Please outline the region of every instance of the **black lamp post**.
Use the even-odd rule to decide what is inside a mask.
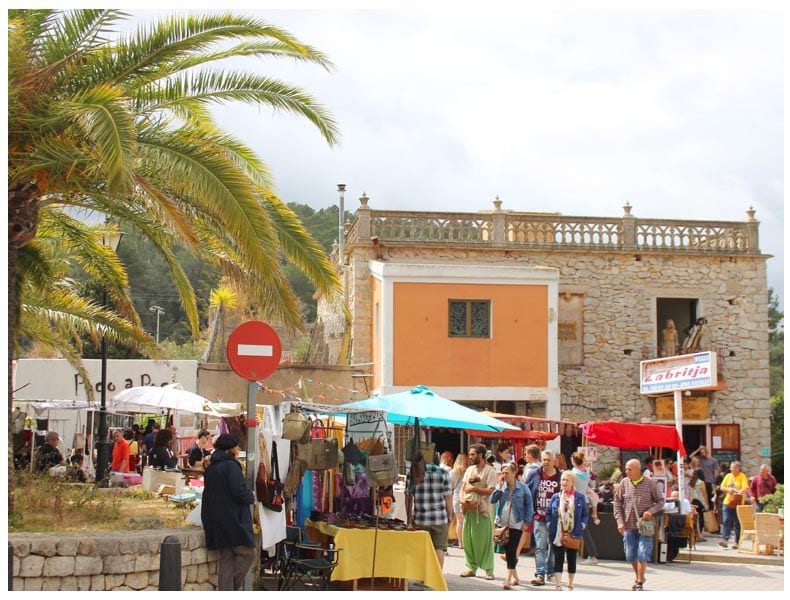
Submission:
[[[96,481],[101,487],[106,487],[107,467],[110,461],[110,448],[112,444],[108,438],[108,429],[106,404],[107,382],[107,349],[106,336],[102,336],[101,347],[101,385],[98,437],[96,445],[97,452]],[[109,234],[102,238],[103,244],[109,246],[114,252],[118,249],[123,233],[119,231],[115,234]],[[103,293],[103,307],[108,308],[108,299],[106,289]]]

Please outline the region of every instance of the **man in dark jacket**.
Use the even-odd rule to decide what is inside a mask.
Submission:
[[[214,444],[215,449],[204,475],[204,490],[201,507],[201,517],[205,533],[207,549],[219,551],[217,590],[241,591],[247,574],[256,559],[256,550],[250,506],[255,502],[253,492],[247,487],[240,463],[236,460],[239,450],[239,442],[234,436],[223,434],[218,437]]]

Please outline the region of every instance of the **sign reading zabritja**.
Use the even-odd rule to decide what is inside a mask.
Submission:
[[[651,394],[670,391],[693,389],[717,385],[716,352],[700,352],[696,353],[644,361],[640,361],[640,393],[645,394]]]

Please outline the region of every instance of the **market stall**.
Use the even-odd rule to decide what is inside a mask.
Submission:
[[[581,425],[582,431],[587,442],[630,450],[644,450],[652,448],[670,448],[685,456],[685,450],[682,440],[675,427],[651,424],[622,422],[610,420],[608,421],[589,422]],[[600,504],[598,508],[598,513],[601,520],[600,525],[591,528],[590,532],[599,551],[599,558],[614,560],[625,560],[622,544],[622,539],[618,532],[615,518],[611,511],[612,506]],[[659,543],[654,543],[654,561],[658,560],[659,552]],[[658,534],[661,529],[657,527],[657,542],[664,538]],[[663,522],[663,514],[656,517],[657,522]]]

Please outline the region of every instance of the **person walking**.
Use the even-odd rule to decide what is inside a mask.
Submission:
[[[642,591],[644,586],[647,561],[651,559],[653,547],[653,535],[641,535],[638,526],[638,519],[651,521],[654,515],[664,509],[664,498],[654,480],[641,473],[640,460],[631,458],[626,464],[626,475],[616,492],[614,498],[614,514],[618,530],[623,537],[624,552],[626,561],[631,563],[636,578],[631,590]]]
[[[556,468],[554,454],[549,450],[544,450],[541,455],[541,467],[532,471],[528,476],[527,485],[530,489],[535,503],[533,526],[535,545],[535,576],[531,583],[535,586],[544,586],[546,580],[553,571],[553,552],[551,552],[546,513],[552,496],[559,491],[562,472]]]
[[[596,525],[601,524],[597,513],[597,509],[599,499],[594,487],[592,479],[592,472],[586,463],[584,450],[572,454],[571,459],[572,464],[574,465],[572,471],[575,477],[575,490],[585,496],[588,507],[588,511],[591,515],[591,521]],[[598,552],[588,524],[583,531],[583,536],[587,557],[584,561],[589,564],[595,564],[598,562],[597,557]]]
[[[411,521],[416,527],[429,533],[439,564],[443,567],[445,554],[448,543],[448,529],[453,516],[452,497],[452,492],[447,471],[440,466],[432,463],[426,463],[422,481],[412,489],[411,473],[407,476],[406,489],[412,491],[407,497],[407,514],[411,515]]]
[[[466,470],[469,467],[467,453],[460,452],[456,457],[451,471],[449,475],[450,486],[453,491],[453,513],[455,521],[456,533],[456,542],[459,548],[463,550],[463,530],[464,514],[461,508],[461,491]]]
[[[565,547],[562,543],[563,533],[568,533],[573,539],[580,540],[587,525],[589,513],[586,495],[576,490],[576,475],[571,471],[564,471],[561,476],[561,492],[554,494],[551,498],[546,514],[546,519],[548,524],[554,559],[554,566],[553,570],[555,590],[561,590],[563,565],[566,557],[568,565],[568,591],[573,590],[573,583],[576,572],[578,548]]]
[[[125,473],[129,471],[129,467],[130,451],[129,444],[124,438],[122,430],[118,429],[113,432],[112,436],[114,443],[112,451],[111,471]]]
[[[730,471],[722,480],[720,488],[725,495],[722,501],[722,539],[718,542],[719,546],[726,548],[731,534],[734,532],[734,539],[732,543],[732,549],[737,549],[740,536],[740,522],[737,516],[737,506],[743,504],[745,495],[748,491],[749,485],[748,477],[741,471],[741,463],[733,460],[730,464]]]
[[[253,530],[251,507],[255,501],[253,493],[248,487],[237,457],[240,449],[238,440],[230,434],[223,434],[218,437],[214,444],[214,451],[204,476],[204,489],[201,506],[201,517],[205,533],[207,549],[219,551],[217,589],[224,591],[241,591],[247,574],[256,559],[256,545]]]
[[[525,463],[522,475],[522,481],[526,484],[530,473],[541,468],[541,449],[535,444],[530,444],[524,447],[524,455]],[[517,556],[520,556],[524,549],[527,548],[527,555],[534,554],[535,550],[532,543],[534,530],[534,510],[533,512],[533,520],[530,521],[527,528],[522,535],[517,550]],[[503,554],[502,558],[507,559]]]
[[[771,473],[768,465],[762,464],[759,469],[759,474],[752,478],[749,489],[749,493],[752,499],[755,512],[762,512],[764,506],[759,501],[763,496],[775,493],[777,484],[777,480]]]
[[[494,564],[493,527],[490,515],[491,506],[490,497],[497,485],[497,478],[493,467],[486,462],[486,448],[481,444],[471,444],[468,454],[470,463],[463,480],[462,495],[477,494],[479,502],[476,508],[465,512],[462,536],[466,570],[460,574],[461,578],[475,576],[478,569],[484,570],[486,580],[494,580]]]
[[[516,550],[520,547],[522,532],[526,530],[533,517],[534,504],[530,490],[525,484],[517,479],[517,467],[515,463],[511,462],[503,464],[499,480],[499,484],[491,496],[491,502],[498,503],[497,518],[497,528],[508,527],[508,538],[504,546],[507,565],[507,575],[502,589],[510,590],[512,585],[519,585],[519,579],[516,571],[519,555]]]

